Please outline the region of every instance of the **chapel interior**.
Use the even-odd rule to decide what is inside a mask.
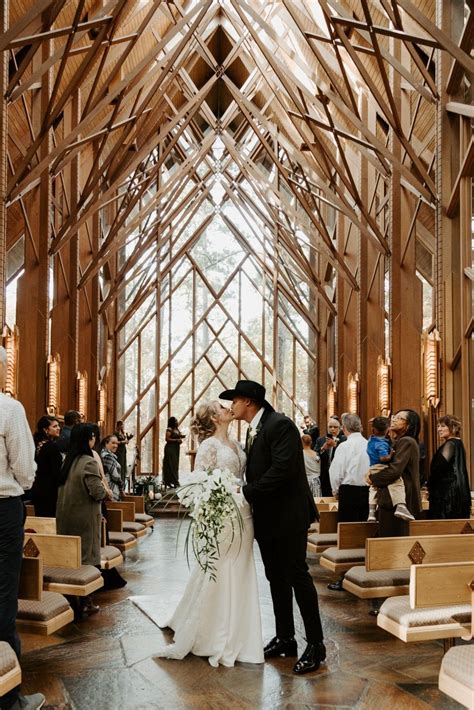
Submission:
[[[320,566],[321,544],[308,544],[308,563],[319,597],[328,654],[327,663],[316,673],[297,679],[282,658],[260,666],[213,667],[194,655],[180,662],[153,658],[168,633],[160,631],[145,610],[176,599],[190,571],[176,541],[183,518],[176,500],[161,489],[161,472],[168,419],[174,415],[186,437],[181,448],[180,473],[192,470],[196,444],[188,429],[197,406],[243,379],[262,382],[272,405],[299,425],[308,413],[324,433],[328,417],[345,412],[359,414],[366,432],[371,418],[409,408],[419,412],[426,467],[438,446],[437,421],[445,413],[459,417],[472,490],[474,481],[474,0],[2,0],[0,7],[0,317],[8,364],[4,392],[22,403],[32,431],[43,413],[60,418],[72,408],[109,435],[120,420],[131,437],[127,447],[130,495],[141,493],[153,522],[121,556],[125,588],[96,592],[100,613],[46,633],[26,624],[22,632],[22,688],[46,695],[46,709],[265,708],[456,709],[464,704],[439,688],[440,665],[452,639],[434,634],[405,641],[377,625],[369,596],[330,592],[326,586],[343,567]],[[257,556],[264,636],[272,635],[271,596]],[[461,530],[464,561],[473,561],[474,514]],[[320,501],[320,512],[335,513],[336,500]],[[336,538],[335,518],[325,517],[326,533]],[[234,435],[244,442],[246,428],[235,422]]]

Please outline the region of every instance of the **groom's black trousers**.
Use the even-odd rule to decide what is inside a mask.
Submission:
[[[295,633],[293,614],[293,592],[303,620],[307,643],[317,643],[323,641],[323,634],[319,611],[318,596],[306,562],[307,531],[303,531],[282,538],[274,539],[259,539],[258,541],[265,569],[265,573],[270,585],[276,622],[276,636],[281,639],[291,639]]]

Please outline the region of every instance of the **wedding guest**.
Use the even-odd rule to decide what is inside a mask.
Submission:
[[[123,481],[121,476],[120,465],[116,454],[119,444],[117,437],[113,434],[105,437],[101,443],[101,458],[104,471],[107,482],[112,494],[112,500],[119,501],[123,498]]]
[[[114,433],[118,440],[118,445],[116,453],[117,458],[120,465],[120,469],[123,483],[125,483],[127,476],[127,445],[133,437],[133,434],[126,433],[124,427],[124,423],[122,420],[118,420],[116,424],[116,429]]]
[[[461,421],[453,415],[448,414],[439,419],[437,428],[441,444],[433,456],[430,467],[430,473],[427,484],[429,493],[429,519],[447,519],[470,518],[471,498],[469,479],[466,463],[465,451],[461,437]]]
[[[329,468],[335,452],[338,445],[347,439],[342,432],[340,423],[337,417],[334,416],[329,418],[328,422],[326,435],[318,438],[314,449],[320,458],[320,473],[321,495],[325,497],[332,497],[331,485],[329,477]]]
[[[166,430],[163,463],[163,486],[171,488],[175,488],[179,487],[179,469],[180,447],[185,436],[180,432],[177,419],[171,416],[168,421],[168,426]]]
[[[60,425],[57,418],[50,416],[44,416],[39,419],[33,438],[35,443],[35,459],[37,466],[35,479],[30,493],[30,497],[34,506],[36,516],[45,517],[55,517],[59,483],[63,458],[57,442],[60,435]]]
[[[19,658],[21,649],[20,642],[16,627],[19,585],[23,554],[25,513],[21,496],[33,485],[36,466],[34,459],[34,444],[24,410],[20,402],[0,392],[0,581],[0,640],[8,643]],[[43,706],[46,697],[39,693],[27,696],[20,695],[20,687],[16,686],[1,697],[0,704],[1,708],[28,708],[28,710],[37,710]],[[0,390],[5,387],[7,356],[5,349],[0,346]]]
[[[354,414],[343,414],[342,423],[345,440],[337,447],[329,470],[332,494],[338,498],[338,522],[366,521],[368,516],[368,497],[369,493],[365,479],[370,463],[367,451],[367,440],[362,434],[362,425],[359,416]]]
[[[75,410],[67,410],[64,415],[64,424],[62,428],[60,436],[58,439],[57,443],[61,453],[66,454],[69,449],[72,428],[77,424],[81,423],[81,414]]]
[[[312,448],[312,440],[310,434],[303,434],[301,438],[303,449],[304,462],[309,485],[312,493],[314,497],[319,497],[321,494],[320,481],[320,465],[319,458],[315,451]]]
[[[318,439],[320,435],[319,428],[309,415],[305,415],[304,419],[304,423],[303,434],[311,436],[312,442],[312,448],[313,450]]]
[[[61,485],[59,490],[57,508],[57,533],[67,535],[77,535],[81,536],[82,564],[100,566],[101,514],[101,501],[107,497],[107,491],[100,474],[99,466],[92,453],[96,438],[93,423],[77,424],[72,430],[70,447],[61,471]],[[90,614],[99,610],[89,596],[82,610]]]
[[[367,452],[367,441],[362,434],[362,425],[359,416],[352,414],[342,414],[342,421],[343,431],[346,438],[336,449],[329,471],[332,492],[338,499],[338,522],[355,522],[367,520],[369,508],[369,491],[365,478],[369,469],[370,462]],[[328,584],[328,588],[334,591],[342,591],[342,584],[344,575],[338,581]]]
[[[379,526],[379,537],[386,537],[408,535],[408,522],[396,516],[387,486],[402,476],[405,487],[406,506],[415,519],[421,511],[421,501],[419,471],[419,450],[418,439],[420,428],[420,417],[415,411],[408,409],[402,409],[392,416],[390,431],[393,443],[394,453],[392,460],[385,468],[375,473],[370,473],[366,480],[378,488]]]

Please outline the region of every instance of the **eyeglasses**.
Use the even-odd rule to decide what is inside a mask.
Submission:
[[[392,420],[396,420],[407,421],[407,418],[398,414],[394,414],[396,415],[392,415]]]

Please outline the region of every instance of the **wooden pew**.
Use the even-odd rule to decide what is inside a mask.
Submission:
[[[354,566],[358,565],[365,559],[361,550],[365,547],[365,539],[376,536],[378,523],[356,522],[354,523],[339,523],[338,530],[337,549],[325,549],[320,560],[320,565],[336,573],[346,572]],[[464,534],[474,533],[474,522],[464,519],[457,520],[417,520],[409,522],[409,535],[414,536]],[[351,564],[351,559],[348,550],[354,550],[354,564]],[[347,552],[337,552],[343,549]]]
[[[25,523],[25,533],[30,532],[34,532],[42,534],[57,534],[56,522],[56,518],[41,517],[27,516]]]
[[[119,549],[122,553],[129,549],[137,546],[137,538],[130,533],[123,531],[123,511],[119,509],[108,508],[107,513],[107,526],[109,534],[109,538],[110,544]]]
[[[16,622],[19,631],[43,635],[51,635],[73,621],[74,615],[72,608],[62,594],[51,591],[43,591],[43,559],[39,557],[23,557],[19,589],[18,612]]]
[[[4,641],[0,641],[0,698],[11,690],[21,684],[22,677],[19,663],[15,653],[9,644]]]
[[[146,513],[145,508],[145,500],[144,496],[132,495],[125,494],[123,497],[124,502],[133,502],[135,505],[135,522],[141,523],[147,527],[150,527],[153,532],[154,526],[154,517]]]
[[[348,571],[343,582],[343,588],[360,598],[380,598],[407,595],[409,587],[410,566],[414,564],[446,563],[451,562],[464,562],[469,560],[469,555],[474,558],[474,538],[462,534],[460,535],[447,535],[383,538],[368,538],[366,542],[365,567],[356,566]]]
[[[338,574],[342,574],[353,567],[364,564],[365,556],[365,540],[370,535],[376,535],[379,523],[369,522],[356,522],[354,523],[338,523],[337,528],[337,535],[336,546],[326,549],[323,553],[320,559],[321,566],[329,570]]]
[[[337,543],[337,519],[338,515],[337,511],[322,511],[320,513],[319,528],[317,532],[311,532],[308,536],[308,543],[307,547],[309,552],[321,553],[329,547],[335,546]]]
[[[25,538],[31,539],[39,550],[44,563],[43,574],[43,590],[74,596],[87,596],[103,586],[104,582],[99,570],[92,565],[82,565],[81,548],[81,538],[76,536],[30,533]]]
[[[123,502],[107,501],[106,503],[107,511],[112,510],[121,510],[123,514],[122,523],[122,528],[124,532],[131,533],[134,537],[139,538],[146,534],[146,526],[140,523],[135,522],[135,503],[131,502]]]
[[[124,559],[120,549],[107,543],[106,522],[103,517],[101,525],[101,561],[100,565],[102,570],[108,570],[116,567],[123,563]]]
[[[377,625],[405,642],[416,642],[426,640],[448,639],[469,636],[472,622],[472,593],[470,585],[474,578],[474,560],[461,562],[449,562],[415,565],[411,565],[410,574],[409,595],[401,597],[387,599],[381,606],[377,619]]]

